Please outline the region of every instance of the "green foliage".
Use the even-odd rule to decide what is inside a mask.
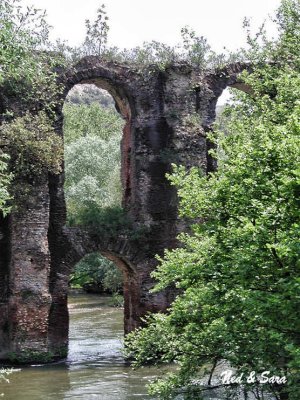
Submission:
[[[16,118],[9,123],[3,123],[1,129],[1,147],[10,155],[11,161],[11,169],[17,178],[26,177],[35,177],[43,174],[47,171],[56,174],[61,171],[61,167],[63,152],[63,146],[61,138],[55,132],[51,125],[51,121],[44,112],[40,112],[35,115],[27,113],[24,116]]]
[[[48,363],[53,361],[55,357],[54,353],[50,352],[52,351],[47,352],[43,352],[35,350],[23,350],[23,351],[19,353],[11,352],[9,354],[9,359],[12,363],[22,365],[22,364],[35,363]]]
[[[218,144],[220,151],[215,153],[219,163],[219,170],[205,177],[195,168],[188,172],[182,167],[174,167],[174,174],[168,178],[178,189],[181,216],[199,221],[192,226],[192,233],[179,235],[183,247],[166,252],[153,276],[158,280],[156,291],[175,284],[180,292],[167,315],[157,314],[148,319],[148,326],[129,335],[127,340],[128,352],[135,360],[135,364],[175,362],[179,366],[176,372],[151,386],[151,393],[170,400],[180,391],[190,392],[186,397],[200,399],[202,387],[194,381],[206,375],[207,387],[211,386],[209,378],[216,366],[225,361],[239,373],[249,376],[252,370],[258,374],[264,371],[287,378],[287,385],[253,383],[246,386],[249,392],[257,386],[259,392],[269,392],[281,399],[298,400],[300,388],[299,376],[300,356],[299,348],[300,270],[300,216],[299,212],[300,198],[300,61],[298,48],[300,40],[299,22],[300,6],[297,0],[287,0],[282,3],[277,18],[281,34],[277,42],[264,44],[264,49],[252,45],[252,60],[256,53],[258,62],[251,74],[243,74],[243,80],[254,89],[252,97],[241,93],[227,113],[228,117],[227,125],[229,136],[219,132],[209,138]],[[261,63],[262,54],[271,55],[279,64]]]
[[[20,0],[0,0],[0,33],[1,45],[0,59],[1,65],[0,82],[2,83],[7,77],[20,79],[18,78],[25,73],[32,79],[34,71],[30,68],[26,71],[21,72],[24,67],[33,67],[32,60],[32,49],[38,50],[47,40],[48,34],[48,26],[45,21],[45,14],[40,12],[32,7],[28,8],[24,11],[20,5]]]
[[[85,97],[80,97],[77,101],[81,103],[75,105],[67,102],[64,106],[64,135],[65,143],[69,144],[82,137],[93,136],[103,140],[107,140],[113,137],[120,140],[122,130],[124,123],[121,117],[111,108],[105,108],[94,101],[90,104],[81,104],[87,102],[89,98],[94,97],[89,91]]]
[[[111,298],[109,304],[113,307],[117,307],[119,308],[124,307],[124,297],[121,295],[117,293],[114,293]]]
[[[135,65],[139,67],[147,67],[152,64],[156,64],[160,69],[164,69],[168,64],[178,62],[178,55],[175,48],[158,41],[153,41],[149,42],[144,42],[142,46],[138,46],[132,49],[125,49],[121,52],[117,49],[116,53],[110,55],[111,58],[115,58],[120,61],[129,63]]]
[[[1,69],[0,72],[0,83],[7,96],[18,98],[18,101],[31,106],[31,108],[52,110],[56,102],[56,97],[60,90],[59,86],[56,81],[55,67],[63,62],[62,57],[50,55],[45,51],[49,46],[48,39],[49,27],[45,20],[45,13],[32,7],[28,7],[24,10],[20,4],[20,0],[0,0],[0,39],[1,43],[0,58]],[[37,98],[39,101],[37,105]]]
[[[12,178],[12,174],[7,173],[8,167],[7,163],[9,159],[9,157],[7,154],[0,152],[0,211],[4,217],[10,210],[10,208],[7,202],[11,199],[11,196],[9,192],[8,187],[10,183]]]
[[[65,168],[66,173],[65,190],[69,224],[87,226],[102,237],[113,237],[125,229],[128,224],[127,218],[120,206],[121,200],[120,161],[120,143],[123,121],[111,107],[105,109],[95,102],[99,99],[99,90],[87,88],[84,96],[77,96],[75,105],[69,102],[64,105]],[[70,281],[71,285],[78,285],[88,288],[94,286],[101,290],[116,293],[122,289],[122,275],[114,263],[96,253],[87,256],[77,264]],[[115,303],[119,304],[121,299],[116,299]],[[100,93],[102,99],[104,94]]]
[[[97,102],[90,105],[83,104],[77,105],[65,104],[64,111],[65,163],[65,170],[66,174],[65,189],[68,213],[68,220],[70,224],[87,224],[87,221],[97,221],[108,211],[101,211],[101,209],[120,207],[121,201],[120,159],[120,144],[123,121],[111,108],[104,109]]]
[[[62,159],[62,142],[53,131],[51,118],[60,92],[60,87],[56,81],[55,68],[62,63],[62,59],[52,54],[51,56],[45,51],[48,46],[48,34],[49,28],[45,20],[45,13],[31,7],[23,8],[18,0],[0,0],[0,39],[1,43],[0,56],[0,79],[1,91],[4,101],[1,111],[0,120],[5,121],[0,128],[0,149],[10,155],[9,170],[5,168],[2,158],[1,163],[0,185],[1,191],[1,208],[5,213],[9,211],[2,199],[8,199],[8,186],[13,176],[9,173],[13,171],[14,183],[11,188],[17,189],[16,181],[20,182],[25,177],[31,179],[46,172],[59,173]],[[22,187],[20,191],[24,194],[28,192],[29,188]],[[23,112],[29,110],[35,115]]]
[[[123,233],[125,234],[130,232],[131,225],[127,215],[125,211],[121,207],[115,206],[117,207],[102,208],[91,205],[90,207],[85,207],[82,211],[77,213],[76,218],[74,222],[80,225],[86,226],[94,232],[100,236],[104,238],[115,237],[119,234]],[[70,221],[70,223],[74,221]]]
[[[89,286],[90,284],[95,285],[104,292],[107,291],[111,293],[118,293],[122,289],[123,279],[122,274],[112,261],[110,261],[97,253],[93,253],[84,257],[80,262],[76,264],[75,268],[70,280],[70,284],[73,286],[75,285],[80,287]]]
[[[195,31],[187,27],[181,29],[183,53],[182,57],[188,62],[201,68],[212,67],[210,66],[219,67],[224,65],[227,60],[224,54],[217,55],[211,48],[207,41],[207,39],[202,36],[197,36]]]
[[[104,4],[97,10],[97,16],[94,23],[87,19],[85,22],[86,26],[86,37],[83,46],[82,50],[84,55],[97,55],[99,56],[103,54],[106,48],[109,28],[107,21],[108,21],[108,17],[107,17]]]
[[[144,226],[138,227],[134,226],[127,213],[123,208],[119,206],[103,208],[97,207],[92,203],[89,207],[87,206],[78,212],[74,217],[75,218],[69,217],[69,225],[79,225],[84,226],[102,239],[111,239],[113,240],[119,237],[123,236],[132,241],[137,241],[144,238],[147,234],[147,230]]]
[[[146,68],[150,65],[157,65],[159,69],[163,70],[170,65],[183,62],[196,66],[200,69],[207,68],[217,68],[235,60],[236,56],[230,54],[228,55],[215,53],[208,44],[206,39],[202,36],[197,36],[195,31],[185,26],[181,31],[182,38],[182,42],[174,46],[170,46],[158,41],[144,42],[142,46],[138,46],[134,48],[121,50],[116,47],[107,48],[103,55],[106,59],[121,62],[129,63],[135,65],[139,68]]]
[[[121,200],[120,163],[119,138],[112,138],[106,141],[94,136],[88,136],[79,139],[66,147],[65,152],[66,176],[65,191],[70,222],[82,222],[82,216],[85,215],[89,218],[90,208],[100,209],[99,208],[115,207],[119,205]]]

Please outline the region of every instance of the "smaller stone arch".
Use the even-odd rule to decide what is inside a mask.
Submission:
[[[113,262],[120,269],[123,274],[124,314],[124,329],[125,335],[139,326],[142,314],[139,309],[140,305],[140,290],[141,284],[139,274],[139,260],[142,260],[144,256],[143,251],[136,246],[136,243],[124,235],[110,237],[102,237],[86,229],[73,227],[64,227],[64,234],[68,241],[68,251],[65,255],[65,263],[68,267],[69,275],[75,264],[88,254],[97,252]]]
[[[201,80],[201,84],[196,88],[198,91],[198,97],[202,97],[205,101],[201,109],[197,110],[200,114],[202,123],[202,127],[206,133],[213,131],[213,124],[216,118],[216,108],[218,100],[226,88],[230,87],[235,88],[251,95],[253,92],[252,88],[244,83],[239,77],[244,70],[251,71],[251,64],[247,63],[237,62],[238,63],[233,63],[213,72],[206,73]],[[216,160],[211,156],[210,151],[216,146],[207,138],[206,149],[206,160],[207,158],[206,174],[217,170],[217,165]]]

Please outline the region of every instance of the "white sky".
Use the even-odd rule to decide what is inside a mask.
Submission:
[[[245,44],[245,39],[242,28],[242,21],[245,16],[251,17],[255,27],[259,26],[280,4],[280,0],[154,0],[22,0],[23,4],[32,4],[38,8],[47,9],[48,21],[53,27],[52,39],[59,38],[67,40],[72,45],[78,45],[83,41],[85,33],[84,22],[86,18],[93,19],[96,14],[96,10],[102,3],[106,3],[106,9],[110,19],[109,44],[129,48],[140,44],[144,41],[156,40],[170,44],[175,44],[180,41],[180,30],[183,26],[187,25],[194,29],[198,35],[204,35],[215,51],[222,51],[223,47],[233,50]],[[275,31],[270,25],[270,33],[274,35]]]

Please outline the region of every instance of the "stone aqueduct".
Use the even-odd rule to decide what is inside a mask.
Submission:
[[[140,325],[141,318],[148,312],[165,311],[174,297],[174,289],[154,294],[149,292],[154,283],[150,275],[157,263],[154,255],[162,254],[164,249],[176,247],[176,235],[185,228],[178,217],[176,192],[165,177],[173,162],[189,167],[198,166],[208,173],[216,167],[208,152],[211,146],[206,136],[215,117],[215,109],[218,98],[227,86],[237,87],[246,91],[238,80],[238,75],[246,66],[241,64],[231,65],[217,72],[199,71],[187,65],[178,64],[161,71],[154,68],[141,72],[128,66],[102,62],[98,57],[87,57],[71,69],[61,72],[59,80],[64,86],[64,97],[75,84],[90,83],[107,90],[115,100],[117,108],[125,122],[121,144],[122,164],[121,171],[123,194],[123,205],[134,228],[144,233],[134,240],[123,235],[113,238],[102,238],[81,227],[69,228],[65,226],[66,214],[63,185],[64,174],[47,176],[35,183],[22,211],[13,213],[0,221],[0,359],[7,359],[12,354],[44,354],[52,354],[59,357],[65,354],[68,338],[68,320],[67,301],[68,277],[74,265],[87,253],[98,251],[116,263],[124,273],[124,294],[125,302],[124,319],[125,333]],[[57,110],[56,130],[61,136],[63,119],[62,108]]]

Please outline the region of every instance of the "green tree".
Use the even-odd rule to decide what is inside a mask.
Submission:
[[[253,370],[258,374],[269,370],[271,375],[286,376],[287,384],[247,382],[243,389],[263,398],[264,393],[270,393],[278,399],[298,400],[300,390],[300,321],[299,317],[300,301],[300,212],[300,50],[300,2],[296,0],[284,0],[278,11],[279,40],[275,42],[264,41],[259,47],[256,40],[252,40],[250,54],[254,69],[251,74],[243,73],[243,80],[253,88],[253,95],[239,94],[228,113],[228,136],[219,133],[211,137],[221,149],[218,171],[204,177],[195,167],[189,172],[182,167],[175,167],[170,180],[178,189],[181,216],[203,221],[192,225],[192,233],[180,235],[182,247],[166,253],[153,276],[158,280],[156,292],[174,283],[180,292],[167,314],[155,314],[148,319],[148,326],[130,334],[127,340],[128,354],[135,359],[135,364],[176,362],[178,370],[152,385],[150,391],[165,399],[173,399],[178,392],[189,398],[201,398],[204,387],[212,387],[211,378],[216,367],[225,362],[239,374],[249,375]],[[237,394],[238,388],[233,385],[223,396],[228,399]],[[205,377],[205,384],[197,384],[197,379]]]
[[[118,137],[120,140],[120,135],[124,124],[123,120],[117,112],[111,108],[105,108],[96,102],[92,102],[90,105],[84,104],[87,100],[85,96],[82,98],[78,98],[78,104],[74,104],[66,103],[64,106],[64,136],[66,145],[67,145],[82,137],[92,136],[97,137],[102,140],[107,140],[112,137]]]
[[[65,189],[69,223],[84,223],[84,214],[110,207],[120,207],[121,203],[120,155],[120,144],[123,121],[110,107],[105,109],[95,102],[90,105],[80,104],[79,105],[65,104],[64,109],[65,165],[66,178]]]
[[[86,225],[98,231],[102,227],[101,235],[114,235],[119,228],[125,226],[127,221],[121,208],[120,150],[120,144],[123,122],[119,115],[111,107],[103,108],[99,103],[104,97],[102,92],[92,87],[85,88],[80,92],[79,87],[76,94],[84,92],[84,96],[76,95],[76,103],[72,102],[75,96],[71,93],[71,100],[64,105],[65,168],[66,175],[65,190],[68,214],[68,223]],[[87,256],[76,265],[70,280],[71,285],[78,285],[89,290],[91,285],[99,290],[117,293],[122,289],[122,274],[114,264],[99,254],[95,253]],[[112,103],[108,96],[108,104]]]
[[[123,278],[121,271],[116,267],[114,263],[108,260],[97,253],[93,253],[84,257],[75,267],[74,272],[71,277],[70,282],[71,286],[78,285],[81,287],[85,287],[88,289],[90,285],[95,286],[102,292],[118,293],[122,290]]]
[[[229,61],[223,53],[219,55],[213,51],[208,43],[207,39],[202,36],[198,36],[194,30],[186,26],[181,29],[182,44],[182,58],[189,63],[196,65],[200,68],[215,67],[221,66],[226,62],[224,61]]]
[[[86,55],[98,55],[98,56],[102,55],[105,51],[107,43],[109,27],[108,22],[108,16],[106,15],[105,6],[103,3],[97,11],[97,15],[96,19],[92,23],[88,18],[85,22],[86,26],[86,37],[82,47],[83,54]]]
[[[48,47],[48,26],[45,20],[45,13],[31,7],[23,8],[18,0],[0,0],[0,40],[1,44],[0,53],[0,82],[2,96],[0,138],[0,151],[10,155],[10,161],[5,165],[3,156],[1,156],[1,173],[0,177],[1,197],[1,203],[0,208],[3,215],[10,210],[5,201],[12,198],[20,181],[28,174],[26,178],[32,179],[32,174],[43,170],[55,173],[59,173],[62,154],[62,143],[52,128],[52,112],[56,104],[58,94],[60,89],[56,81],[55,67],[62,62],[61,58],[50,56],[45,51]],[[13,172],[14,184],[8,187],[12,180],[11,172]],[[46,154],[50,148],[52,155]],[[32,113],[24,115],[30,109]],[[41,165],[45,161],[43,169]]]
[[[2,91],[6,96],[18,98],[18,100],[32,109],[38,109],[43,108],[49,111],[54,107],[59,89],[56,80],[55,67],[63,63],[63,58],[58,55],[50,54],[45,50],[50,50],[51,46],[48,40],[49,26],[45,19],[45,12],[31,7],[24,8],[20,4],[21,0],[0,0],[0,40],[1,44],[0,55],[0,83],[2,87]],[[11,114],[14,110],[4,110]]]
[[[43,175],[48,172],[56,174],[61,172],[61,164],[63,152],[63,148],[62,141],[54,131],[50,118],[42,111],[34,115],[27,113],[23,117],[18,117],[9,122],[4,122],[1,127],[1,144],[6,153],[10,154],[12,163],[11,168],[15,176],[20,179],[25,178],[31,178]]]

